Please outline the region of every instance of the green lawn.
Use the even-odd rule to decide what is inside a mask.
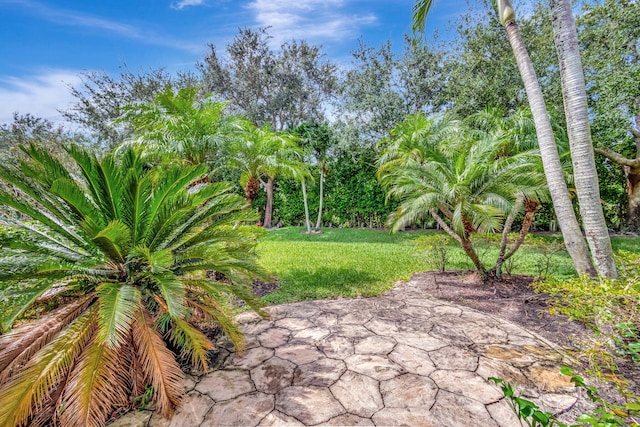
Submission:
[[[281,289],[264,298],[267,303],[279,303],[342,296],[369,296],[378,295],[392,287],[398,280],[407,280],[414,272],[433,270],[433,264],[427,262],[425,251],[417,248],[416,239],[435,232],[404,232],[393,234],[381,231],[361,229],[325,229],[323,233],[314,235],[302,234],[303,228],[290,227],[270,231],[261,240],[258,246],[261,264],[280,279]],[[514,256],[513,273],[537,276],[546,271],[548,275],[561,278],[574,276],[570,258],[564,250],[544,256],[545,252],[555,252],[550,249],[555,242],[562,249],[560,235],[538,237],[538,245],[527,243]],[[472,268],[472,264],[458,246],[451,244],[448,251],[450,260],[447,270],[463,270]],[[640,238],[613,238],[614,248],[640,252]],[[488,264],[495,260],[497,243],[486,243],[478,242],[478,251],[482,259],[486,259]]]

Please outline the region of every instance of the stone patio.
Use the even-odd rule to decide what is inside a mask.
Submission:
[[[561,366],[573,364],[552,343],[514,324],[461,306],[425,298],[419,283],[410,281],[397,286],[381,297],[313,301],[270,307],[271,320],[263,320],[253,313],[244,313],[238,318],[247,337],[247,348],[244,354],[231,353],[221,368],[198,379],[189,378],[185,385],[188,395],[169,421],[149,411],[130,414],[115,423],[116,427],[139,425],[156,427],[223,426],[366,426],[397,425],[420,426],[520,426],[496,385],[487,381],[487,377],[499,377],[517,385],[522,394],[550,412],[561,413],[583,409],[588,404],[559,371]]]

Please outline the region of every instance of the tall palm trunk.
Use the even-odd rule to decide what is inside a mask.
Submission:
[[[303,178],[301,182],[303,195],[303,199],[305,215],[305,224],[307,229],[307,233],[310,234],[311,232],[311,228],[309,212],[308,201],[306,187],[306,180]]]
[[[596,171],[589,119],[584,74],[579,49],[576,27],[569,0],[550,0],[555,45],[559,60],[563,99],[573,167],[575,185],[584,229],[596,270],[600,276],[613,278],[618,277],[610,240],[601,205],[597,172]]]
[[[514,18],[513,10],[508,1],[499,1],[500,6],[499,11],[500,17],[505,27],[525,88],[532,113],[545,174],[556,214],[567,250],[578,273],[583,274],[595,275],[595,270],[591,262],[589,252],[573,209],[564,177],[551,125],[540,86],[536,74]]]
[[[323,200],[323,187],[324,179],[325,167],[324,163],[321,163],[320,174],[320,180],[319,184],[320,186],[319,199],[319,203],[318,216],[315,228],[316,231],[320,230],[322,218]]]
[[[273,196],[275,177],[268,177],[266,188],[267,198],[265,208],[265,216],[263,224],[263,227],[267,228],[271,228],[272,215],[273,207]]]

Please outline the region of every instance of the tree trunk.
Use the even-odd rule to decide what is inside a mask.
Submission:
[[[625,166],[624,170],[627,182],[628,198],[628,208],[625,228],[631,231],[638,232],[640,231],[640,167],[635,167]]]
[[[595,165],[590,126],[584,74],[579,49],[576,27],[569,0],[550,0],[554,37],[560,68],[562,91],[574,176],[574,181],[580,208],[583,226],[597,272],[600,276],[612,278],[618,277],[610,240],[600,200],[599,184]]]
[[[590,257],[589,252],[573,209],[565,181],[551,125],[540,86],[531,61],[515,21],[508,21],[505,26],[509,41],[512,47],[525,88],[532,113],[545,174],[556,214],[562,233],[565,245],[578,274],[596,275]]]
[[[614,151],[608,148],[603,149],[599,148],[594,149],[595,153],[608,159],[621,166],[625,174],[627,187],[628,199],[627,215],[625,227],[628,230],[637,232],[640,231],[640,133],[632,129],[638,150],[636,159],[629,159]]]
[[[269,176],[266,187],[267,197],[265,209],[265,216],[263,226],[266,228],[271,228],[272,215],[273,207],[273,194],[275,178]]]
[[[319,183],[320,187],[319,198],[319,203],[318,216],[315,228],[316,231],[320,231],[319,230],[321,226],[322,215],[323,203],[323,194],[324,172],[324,163],[321,164],[320,173],[320,179]]]
[[[474,265],[483,282],[490,280],[490,275],[480,260],[471,241],[467,238],[466,231],[464,237],[456,233],[438,214],[435,209],[431,209],[430,214],[442,228],[446,232],[459,243],[469,258],[470,258]]]
[[[519,235],[510,250],[505,255],[506,247],[506,239],[507,235],[503,233],[503,243],[501,243],[500,252],[494,269],[496,277],[500,277],[502,273],[502,267],[507,260],[513,256],[523,243],[528,233],[533,222],[534,216],[539,206],[538,202],[529,199],[526,203],[525,215]]]
[[[306,187],[306,182],[304,178],[303,178],[301,182],[303,195],[303,199],[305,215],[305,224],[307,229],[307,233],[310,234],[311,232],[311,227],[309,213],[308,201]]]

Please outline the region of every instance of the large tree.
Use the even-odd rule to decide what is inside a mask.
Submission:
[[[124,120],[132,127],[134,135],[125,145],[136,144],[142,146],[144,153],[155,159],[166,157],[172,160],[176,159],[187,164],[195,165],[205,163],[213,170],[218,170],[224,166],[226,161],[224,158],[225,146],[244,131],[246,121],[227,113],[225,103],[212,100],[209,96],[200,94],[198,87],[188,87],[175,91],[171,86],[167,86],[164,91],[157,95],[152,101],[135,103],[125,107]]]
[[[274,131],[282,131],[288,128],[292,128],[308,120],[323,121],[325,101],[333,96],[336,86],[336,66],[325,60],[319,46],[311,45],[304,41],[293,41],[282,44],[277,52],[271,49],[269,33],[265,27],[256,30],[245,28],[240,31],[226,48],[228,60],[222,62],[215,46],[210,45],[210,51],[203,63],[198,64],[202,74],[204,90],[215,94],[228,101],[258,127],[268,124]]]
[[[305,156],[306,163],[313,163],[317,166],[319,177],[319,195],[318,212],[315,227],[316,233],[320,230],[322,222],[324,191],[324,185],[328,168],[329,155],[332,148],[337,144],[337,140],[331,129],[327,123],[304,123],[295,129],[295,134],[299,136],[298,144],[301,148]],[[303,195],[306,215],[306,224],[309,232],[311,231],[307,212],[308,210],[306,196]]]
[[[299,180],[310,177],[307,167],[302,161],[302,152],[296,144],[297,139],[294,135],[284,132],[273,132],[268,125],[257,127],[247,123],[246,129],[225,148],[226,157],[231,168],[241,171],[240,183],[245,188],[245,200],[250,204],[257,198],[260,186],[265,187],[267,198],[263,224],[265,228],[270,228],[272,219],[275,182],[278,176],[287,176]]]
[[[583,62],[589,99],[589,106],[592,118],[592,131],[596,153],[621,168],[626,179],[626,188],[628,199],[626,227],[634,231],[640,231],[640,84],[640,77],[640,2],[628,0],[607,0],[602,2],[586,4],[584,11],[578,19],[579,36],[582,48]]]
[[[385,136],[388,130],[392,128],[407,115],[419,112],[432,112],[440,109],[447,103],[442,96],[448,83],[448,77],[445,71],[445,49],[425,43],[421,38],[405,37],[404,50],[399,54],[395,53],[389,40],[378,47],[368,46],[361,41],[358,47],[352,54],[352,65],[340,87],[340,101],[336,108],[341,112],[340,119],[345,125],[357,130],[360,139],[366,144],[373,144]]]
[[[115,77],[103,72],[86,72],[81,74],[82,82],[78,86],[70,87],[71,93],[77,100],[69,110],[61,111],[64,117],[71,122],[80,126],[90,133],[95,142],[108,149],[112,148],[131,135],[132,129],[120,120],[125,106],[138,102],[150,102],[169,85],[176,88],[190,87],[199,83],[191,73],[182,73],[175,76],[162,69],[152,69],[146,72],[134,73],[124,65],[119,75]]]
[[[591,261],[590,254],[575,214],[565,180],[551,124],[540,85],[526,47],[522,39],[515,17],[515,12],[509,0],[498,0],[498,7],[499,18],[505,29],[515,57],[525,88],[529,104],[532,112],[545,173],[551,196],[567,250],[578,273],[595,275],[596,272]],[[431,6],[432,0],[419,0],[414,7],[414,17],[413,24],[415,30],[423,29],[426,21],[426,17]]]
[[[607,227],[605,221],[601,203],[598,178],[594,158],[584,74],[579,48],[577,31],[569,0],[550,0],[550,6],[552,13],[555,45],[557,50],[560,70],[564,108],[573,167],[573,176],[584,229],[596,270],[600,276],[614,278],[618,276]]]

